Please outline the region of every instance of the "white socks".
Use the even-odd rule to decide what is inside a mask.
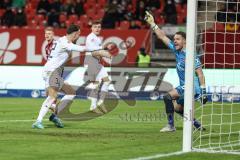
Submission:
[[[106,81],[108,82],[103,82],[103,84],[101,88],[100,97],[98,102],[97,105],[101,105],[103,103],[108,91],[109,85],[110,85],[110,81]]]
[[[72,104],[70,103],[72,103],[74,98],[75,98],[76,95],[65,95],[60,101],[57,107],[58,109],[57,110],[57,114],[58,114],[65,108],[70,105]]]
[[[90,110],[92,110],[96,109],[97,105],[97,101],[98,93],[97,95],[99,84],[97,83],[92,83],[92,88],[91,86],[92,89],[88,98],[91,100]]]
[[[43,117],[45,116],[48,111],[50,107],[53,103],[55,100],[55,99],[49,96],[48,96],[44,102],[43,103],[38,116],[37,120],[38,122],[42,122]]]
[[[97,98],[95,97],[90,97],[91,103],[90,110],[92,110],[96,109],[97,105]]]

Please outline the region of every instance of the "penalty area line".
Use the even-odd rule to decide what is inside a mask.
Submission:
[[[175,152],[163,154],[158,154],[150,156],[142,157],[141,157],[130,159],[127,160],[149,160],[159,158],[172,156],[179,155],[186,153],[187,152],[179,151],[177,152]]]

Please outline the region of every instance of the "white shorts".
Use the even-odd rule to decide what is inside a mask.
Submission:
[[[54,71],[43,71],[43,78],[45,82],[45,88],[52,87],[54,87],[58,89],[59,90],[61,89],[64,83],[64,79],[62,77],[63,68],[59,68]]]
[[[87,69],[87,74],[86,76],[85,74],[86,78],[85,80],[96,81],[100,82],[103,78],[108,77],[108,74],[105,68],[103,67],[100,68],[102,69],[90,70],[92,69]]]

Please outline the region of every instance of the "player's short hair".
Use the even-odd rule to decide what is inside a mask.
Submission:
[[[179,31],[174,34],[176,35],[181,35],[186,41],[186,33],[181,31]]]
[[[78,25],[72,24],[67,28],[67,34],[72,34],[70,33],[76,32],[80,30],[80,27]]]
[[[102,22],[101,20],[93,20],[92,22],[92,26],[95,25],[96,25],[100,24],[101,26]]]
[[[53,27],[47,27],[46,26],[45,31],[50,31],[54,32],[54,31]]]

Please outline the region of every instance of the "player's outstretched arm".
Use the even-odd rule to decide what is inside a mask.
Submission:
[[[155,24],[154,19],[154,18],[147,10],[145,13],[145,18],[144,18],[147,23],[148,23],[159,39],[161,39],[168,47],[169,42],[170,44],[170,39],[168,38],[164,32],[165,31],[163,31],[159,28],[157,24]]]
[[[96,50],[98,51],[93,51],[92,54],[92,56],[97,57],[103,57],[110,58],[111,60],[112,56],[107,50]]]

